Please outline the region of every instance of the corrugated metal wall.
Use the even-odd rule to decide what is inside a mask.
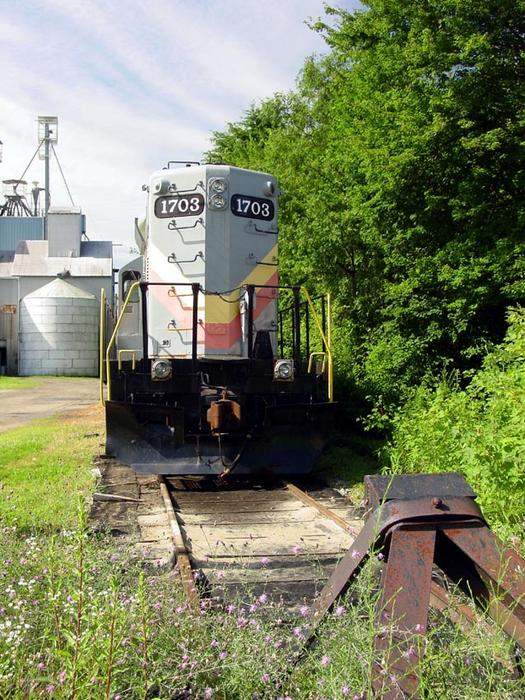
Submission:
[[[14,251],[20,241],[27,240],[44,240],[44,217],[0,217],[0,250],[5,251]]]

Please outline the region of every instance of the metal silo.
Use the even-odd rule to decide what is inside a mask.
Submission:
[[[95,296],[84,291],[63,280],[58,278],[23,298],[21,306],[20,323],[19,375],[97,376],[98,371],[98,304]]]

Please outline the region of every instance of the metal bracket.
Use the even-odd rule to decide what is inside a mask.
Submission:
[[[426,633],[428,610],[433,590],[431,576],[434,563],[468,595],[472,595],[518,644],[525,649],[525,561],[516,552],[506,549],[488,527],[475,500],[475,494],[460,474],[429,474],[397,477],[365,476],[365,497],[372,508],[361,531],[351,549],[337,566],[313,607],[307,637],[311,640],[321,619],[347,590],[370,554],[382,548],[385,562],[382,578],[380,599],[376,613],[377,630],[392,625],[388,634],[377,632],[374,650],[387,658],[382,668],[377,661],[373,669],[373,687],[378,697],[390,700],[419,697],[417,670],[419,660],[414,650],[414,638]]]
[[[176,263],[179,267],[183,264],[187,264],[195,262],[200,258],[204,261],[204,255],[202,251],[199,251],[194,257],[193,259],[185,260],[178,260],[174,252],[170,254],[167,259],[168,263]]]
[[[261,229],[251,221],[246,225],[245,229],[248,233],[253,234],[269,234],[278,235],[279,231],[278,228],[274,230],[273,229],[267,230],[269,229]]]
[[[176,219],[171,220],[168,224],[168,229],[172,231],[177,231],[195,228],[198,224],[204,224],[204,221],[202,217],[199,217],[192,225],[182,226],[178,226],[176,223]]]

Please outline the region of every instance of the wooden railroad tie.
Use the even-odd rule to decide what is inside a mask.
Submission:
[[[375,652],[387,658],[381,667],[377,658],[373,670],[373,686],[378,696],[387,700],[418,697],[419,680],[416,671],[419,660],[414,645],[415,635],[424,635],[427,628],[429,604],[442,610],[448,605],[447,593],[431,580],[433,564],[437,565],[448,578],[487,610],[489,614],[521,647],[525,649],[525,561],[515,551],[505,548],[489,528],[475,500],[475,494],[460,473],[365,477],[365,493],[369,509],[364,526],[350,550],[336,567],[313,607],[308,636],[310,641],[321,619],[347,590],[370,554],[382,549],[385,560],[381,584],[381,592],[376,613]],[[458,622],[469,618],[468,612],[461,610]]]

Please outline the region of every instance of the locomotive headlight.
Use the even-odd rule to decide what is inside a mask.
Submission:
[[[172,370],[170,361],[159,359],[153,361],[151,369],[152,379],[158,381],[166,380],[170,378]]]
[[[215,193],[222,194],[226,192],[227,188],[227,183],[225,179],[221,178],[216,178],[211,181],[210,186],[210,190]]]
[[[277,360],[274,366],[274,379],[278,381],[293,381],[294,377],[294,364],[293,360],[281,359],[282,360]]]
[[[221,194],[213,194],[209,201],[210,207],[213,209],[224,209],[226,205],[226,198]]]

